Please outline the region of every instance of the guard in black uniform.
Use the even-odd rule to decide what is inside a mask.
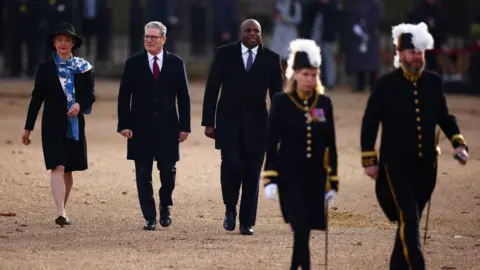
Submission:
[[[436,183],[436,178],[438,147],[435,132],[437,123],[450,140],[454,149],[454,155],[464,166],[468,157],[466,144],[457,124],[455,117],[449,113],[444,93],[442,80],[437,74],[423,70],[425,64],[424,51],[433,47],[434,41],[425,24],[421,23],[416,25],[402,24],[392,27],[393,39],[397,49],[394,64],[397,69],[385,75],[378,80],[369,99],[364,113],[361,131],[362,162],[367,175],[376,180],[376,195],[382,209],[390,221],[398,223],[395,244],[390,263],[390,269],[407,269],[414,270],[425,269],[425,263],[420,243],[419,224],[425,206],[430,199]],[[382,125],[380,153],[379,159],[375,150],[377,134],[380,122]]]
[[[309,238],[311,230],[326,230],[327,222],[324,214],[325,210],[325,200],[330,205],[338,189],[336,140],[332,100],[323,94],[323,87],[318,79],[321,61],[319,48],[314,41],[300,39],[293,41],[290,45],[291,54],[286,71],[288,82],[286,92],[277,94],[274,99],[270,110],[268,134],[268,146],[265,169],[263,175],[265,182],[265,191],[267,198],[274,199],[278,188],[281,208],[283,216],[286,222],[291,224],[294,234],[294,243],[291,269],[310,269]]]

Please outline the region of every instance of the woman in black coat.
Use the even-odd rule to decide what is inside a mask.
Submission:
[[[281,209],[285,221],[290,224],[294,233],[294,243],[291,269],[310,269],[309,238],[311,230],[325,230],[327,226],[327,221],[325,216],[326,204],[330,205],[338,189],[336,141],[332,102],[329,97],[323,95],[323,87],[319,80],[319,70],[321,62],[320,49],[313,40],[294,40],[290,45],[291,52],[285,76],[289,79],[285,93],[277,94],[272,103],[269,117],[268,146],[265,169],[263,175],[265,182],[265,191],[267,198],[274,199],[278,188]]]
[[[91,108],[95,100],[94,91],[94,81],[92,67],[86,60],[72,55],[72,49],[82,46],[83,40],[75,34],[75,30],[73,26],[67,23],[57,25],[47,41],[54,47],[56,51],[51,59],[39,64],[35,78],[35,83],[28,111],[22,142],[26,145],[30,144],[29,136],[34,127],[39,110],[43,102],[44,106],[42,121],[42,143],[46,169],[51,171],[51,190],[57,209],[57,217],[54,222],[60,226],[71,225],[70,221],[66,215],[65,208],[73,183],[73,171],[87,170],[87,151],[85,133],[85,123],[84,114],[90,114]]]

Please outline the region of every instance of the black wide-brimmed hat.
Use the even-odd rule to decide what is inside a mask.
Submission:
[[[75,42],[73,49],[80,48],[83,43],[83,39],[79,36],[75,34],[75,30],[74,26],[68,23],[58,23],[54,28],[51,34],[47,37],[47,41],[53,46],[53,40],[55,36],[62,34],[68,35],[72,36]]]

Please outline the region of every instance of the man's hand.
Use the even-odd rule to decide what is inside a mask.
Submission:
[[[189,134],[188,132],[180,132],[179,135],[179,142],[184,142],[187,138]]]
[[[456,160],[462,165],[466,165],[468,158],[468,154],[464,146],[460,146],[456,148],[455,147],[453,155]]]
[[[133,133],[132,130],[128,129],[125,129],[120,132],[122,136],[128,139],[131,139],[133,137]]]
[[[379,170],[379,169],[378,165],[373,165],[365,168],[365,174],[374,180],[376,180],[378,176]]]
[[[29,138],[31,131],[26,129],[25,129],[23,134],[22,137],[22,142],[24,145],[28,145],[32,142],[31,141]]]
[[[205,130],[205,135],[210,138],[213,139],[215,139],[215,128],[213,127],[206,127]]]
[[[77,116],[80,111],[80,105],[78,103],[74,103],[70,108],[70,109],[67,113],[68,116],[73,117]]]

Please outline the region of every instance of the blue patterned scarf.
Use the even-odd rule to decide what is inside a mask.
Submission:
[[[54,61],[56,65],[57,73],[60,77],[66,78],[65,87],[65,93],[67,101],[67,110],[70,110],[71,107],[76,101],[74,82],[74,75],[87,72],[93,68],[91,64],[87,61],[79,57],[72,57],[65,62],[55,52]],[[67,137],[73,139],[77,141],[79,140],[79,129],[78,118],[77,116],[73,117],[68,116],[68,122]],[[85,109],[81,108],[84,114],[90,114],[92,108],[90,107]]]

